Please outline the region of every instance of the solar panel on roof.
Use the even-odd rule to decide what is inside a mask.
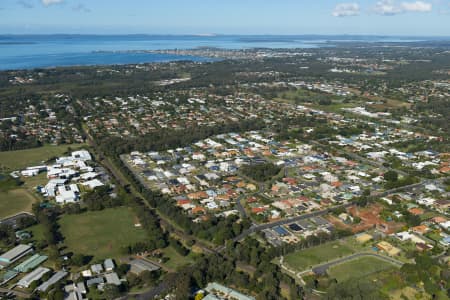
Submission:
[[[294,231],[300,231],[304,229],[298,225],[299,224],[293,223],[289,225],[289,228]]]
[[[285,236],[283,235],[287,235],[289,234],[287,230],[282,227],[278,226],[278,227],[273,228],[274,231],[280,235]]]

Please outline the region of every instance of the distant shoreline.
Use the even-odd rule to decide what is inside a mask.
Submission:
[[[346,47],[352,44],[376,45],[376,43],[390,45],[415,44],[422,46],[450,44],[450,39],[431,37],[424,39],[408,37],[388,36],[340,35],[218,35],[212,34],[190,35],[73,35],[64,34],[44,35],[10,35],[0,35],[0,70],[26,70],[38,68],[66,67],[73,66],[117,65],[167,62],[184,60],[199,61],[207,61],[213,59],[246,58],[246,54],[242,55],[243,51],[254,51],[260,49],[281,49],[295,51],[299,49],[307,49],[327,47]]]

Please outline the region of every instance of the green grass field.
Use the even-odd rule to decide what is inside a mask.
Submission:
[[[130,208],[119,208],[107,209],[100,211],[88,212],[78,215],[64,215],[59,221],[60,227],[60,231],[65,238],[64,242],[69,251],[94,256],[94,259],[102,259],[110,257],[116,258],[122,255],[121,250],[124,247],[146,239],[146,232],[141,228],[134,227],[135,217]]]
[[[169,260],[163,264],[167,266],[167,267],[173,270],[175,270],[179,268],[180,267],[184,266],[193,262],[193,257],[196,255],[192,252],[188,254],[190,255],[185,256],[179,255],[174,248],[170,246],[162,250],[165,257],[169,257]]]
[[[44,227],[40,224],[39,224],[26,228],[26,231],[30,231],[32,234],[32,239],[36,241],[40,241],[44,239]]]
[[[315,265],[335,259],[340,257],[349,255],[353,253],[353,248],[348,245],[348,244],[335,241],[311,248],[292,253],[284,257],[284,264],[291,269],[298,271],[302,271],[307,269]]]
[[[328,273],[331,278],[337,278],[338,282],[342,282],[354,278],[359,278],[367,276],[374,273],[390,269],[396,267],[390,263],[380,259],[373,257],[363,257],[334,266],[329,269]]]
[[[75,150],[86,146],[82,144],[72,144],[70,145],[62,145],[56,146],[50,145],[46,145],[42,147],[30,149],[13,151],[0,152],[0,170],[4,170],[8,171],[19,170],[25,168],[29,166],[38,165],[54,157],[63,155],[67,151],[69,147]]]
[[[0,218],[4,218],[22,212],[30,212],[32,207],[32,203],[36,201],[36,198],[26,189],[23,188],[13,189],[14,190],[4,191],[0,192]]]
[[[23,181],[23,187],[27,188],[34,191],[37,186],[40,185],[42,186],[47,184],[49,180],[47,177],[47,173],[43,172],[45,173],[41,173],[36,176],[24,178],[21,178],[21,181]]]
[[[0,218],[2,218],[22,212],[31,212],[32,204],[35,202],[39,201],[39,195],[35,191],[35,187],[38,185],[44,185],[48,180],[45,173],[42,173],[37,176],[21,179],[24,184],[18,185],[10,176],[6,177],[0,181]]]

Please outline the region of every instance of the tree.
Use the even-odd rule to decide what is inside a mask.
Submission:
[[[189,274],[183,273],[179,278],[175,292],[175,296],[177,300],[180,299],[188,299],[189,297],[191,288],[192,280],[191,276]]]
[[[49,293],[47,299],[50,300],[61,300],[65,299],[63,291],[59,289],[55,289],[55,290]]]
[[[76,266],[82,266],[88,263],[89,261],[89,257],[82,254],[74,254],[71,258],[71,262]]]
[[[387,171],[384,175],[384,179],[390,182],[394,182],[398,180],[398,173],[392,170]]]
[[[247,176],[255,180],[255,181],[262,182],[269,180],[280,172],[281,168],[277,166],[272,163],[262,163],[264,164],[260,164],[248,165],[241,168],[242,173]]]
[[[104,287],[104,297],[108,300],[113,300],[119,297],[120,295],[120,291],[118,286],[110,284],[106,284]]]
[[[120,278],[121,277],[123,276],[126,275],[130,268],[130,265],[126,264],[121,264],[117,266],[116,271]]]

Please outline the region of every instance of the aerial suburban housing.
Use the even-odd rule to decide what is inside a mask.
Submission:
[[[417,0],[293,1],[148,1],[26,0],[0,2],[0,299],[95,300],[131,299],[198,300],[239,300],[450,299],[450,29],[448,1]]]

